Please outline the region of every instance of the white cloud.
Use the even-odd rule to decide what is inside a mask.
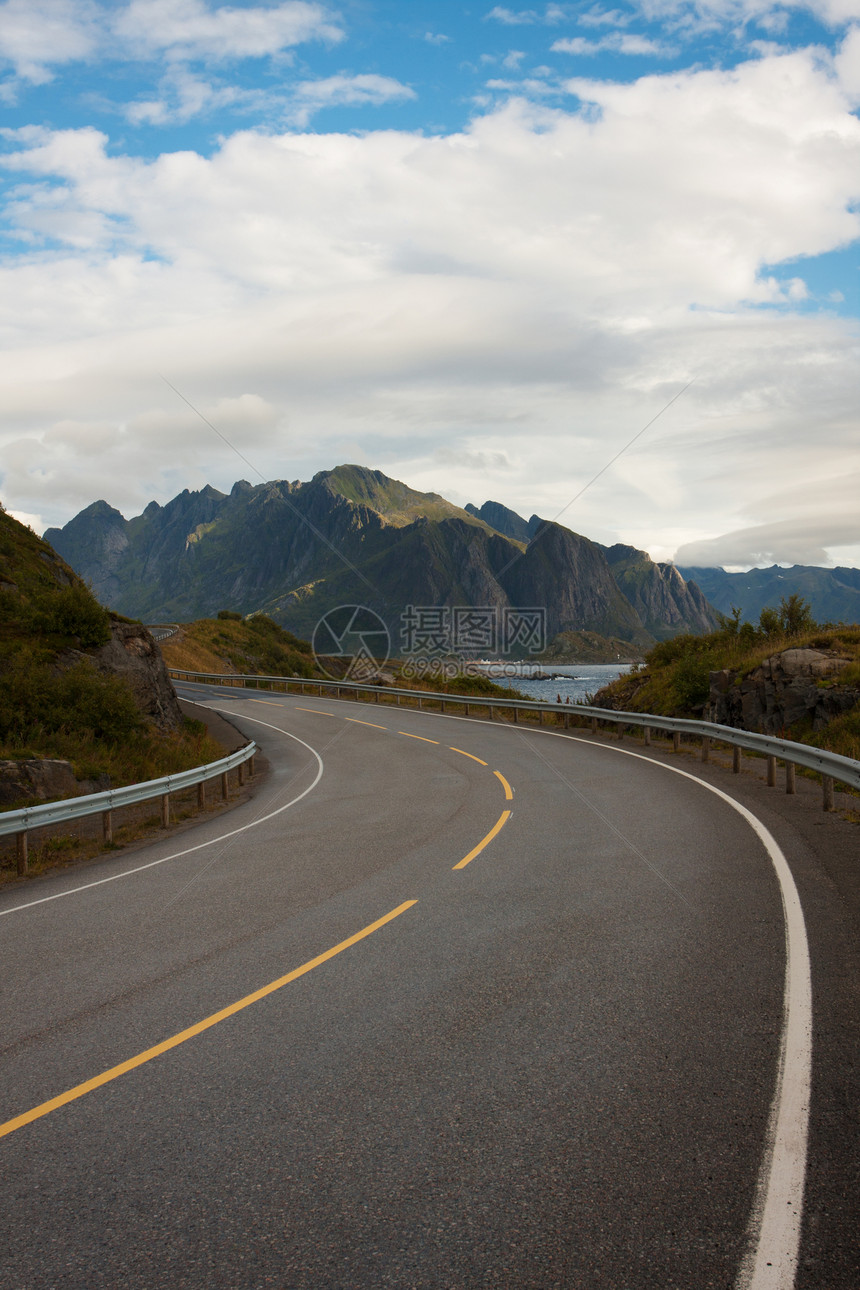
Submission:
[[[188,60],[223,61],[272,56],[301,43],[312,40],[340,41],[344,34],[323,5],[302,0],[290,0],[272,7],[249,7],[211,6],[200,0],[131,0],[130,4],[118,12],[112,23],[114,33],[131,51],[141,57],[151,57],[164,53],[173,58]]]
[[[393,78],[374,74],[353,75],[342,73],[321,80],[300,82],[292,92],[292,105],[288,118],[296,125],[305,126],[315,112],[325,108],[341,105],[381,105],[387,102],[413,99],[417,96],[412,89]]]
[[[98,11],[96,5],[85,0],[5,0],[0,6],[0,63],[11,65],[22,80],[38,85],[52,79],[51,67],[88,58],[99,44]]]
[[[832,487],[856,446],[857,337],[849,321],[791,313],[808,275],[761,269],[845,245],[859,233],[860,131],[849,90],[852,44],[834,61],[812,52],[764,58],[731,70],[646,77],[627,86],[570,81],[588,111],[546,110],[516,100],[449,137],[386,131],[362,135],[237,133],[209,159],[186,151],[149,160],[116,154],[96,130],[7,132],[6,168],[17,184],[12,219],[30,245],[25,258],[0,265],[0,376],[5,426],[0,446],[0,491],[8,505],[58,523],[100,495],[126,511],[209,481],[224,489],[247,470],[161,381],[162,372],[241,448],[266,478],[304,477],[360,447],[365,460],[424,487],[480,503],[489,495],[521,511],[553,514],[691,378],[696,383],[564,518],[571,526],[603,541],[629,540],[665,558],[678,546],[759,527],[743,549],[796,550],[777,525],[790,518],[794,481],[814,481],[814,512],[799,511],[806,551],[854,541],[857,493]],[[308,112],[348,92],[369,96],[408,89],[344,77],[317,84]]]
[[[580,37],[558,39],[551,47],[553,52],[563,52],[578,55],[593,55],[607,50],[625,55],[638,56],[671,56],[677,53],[676,49],[646,37],[632,33],[620,32],[613,32],[595,41]]]
[[[424,35],[423,39],[428,43],[436,45],[443,45],[451,42],[451,37],[441,33],[435,33],[428,31]]]

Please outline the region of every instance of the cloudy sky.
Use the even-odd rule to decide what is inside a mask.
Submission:
[[[127,515],[209,482],[225,490],[237,479],[302,479],[344,461],[363,463],[460,503],[499,500],[528,516],[536,511],[603,542],[626,541],[683,564],[860,564],[860,0],[585,0],[524,8],[434,0],[345,0],[341,3],[186,0],[0,0],[0,328],[0,500],[40,532],[102,497]]]

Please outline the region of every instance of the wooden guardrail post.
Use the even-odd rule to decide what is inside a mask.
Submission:
[[[776,783],[776,756],[767,755],[767,786],[774,787]]]
[[[170,797],[169,793],[164,793],[161,798],[161,814],[162,826],[165,828],[169,827],[170,821]]]
[[[16,834],[17,842],[16,852],[17,870],[17,876],[24,876],[28,871],[28,835],[26,831]]]
[[[112,811],[108,810],[102,813],[103,841],[107,844],[112,843],[113,839],[113,828]]]
[[[709,760],[711,740],[709,736],[703,736],[701,742],[701,761],[707,763]]]
[[[823,810],[830,811],[834,809],[834,779],[830,776],[826,775],[822,775],[823,805]]]
[[[598,732],[598,719],[595,717],[591,717],[591,734],[596,736]]]
[[[673,751],[677,753],[680,752],[681,744],[681,732],[676,730],[672,732],[673,736]]]
[[[205,781],[200,781],[197,786],[197,807],[199,811],[205,809],[206,800],[205,791]]]
[[[253,777],[255,773],[255,755],[252,755],[248,762],[248,770],[250,777],[254,778]]]
[[[220,774],[221,788],[221,792],[222,800],[226,801],[228,797],[228,775],[226,771]]]
[[[240,787],[244,785],[245,781],[245,763],[240,763],[237,769],[238,771],[238,783]]]
[[[644,742],[644,746],[651,746],[651,728],[647,725],[643,728]]]
[[[795,763],[786,760],[785,765],[785,788],[786,794],[796,794],[796,768]]]
[[[741,748],[737,745],[733,745],[732,756],[732,772],[736,774],[740,773],[741,765]]]

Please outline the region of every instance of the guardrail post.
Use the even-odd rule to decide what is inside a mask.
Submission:
[[[563,729],[569,729],[570,719],[570,714],[566,712],[562,714],[563,724]]]
[[[106,844],[113,842],[113,830],[112,811],[108,810],[102,813],[103,836],[103,840]]]
[[[774,787],[776,783],[776,757],[768,755],[767,758],[767,786]]]
[[[17,876],[24,876],[28,871],[28,835],[26,831],[17,834],[17,846],[16,850],[17,868]]]
[[[255,755],[252,755],[248,762],[248,769],[250,777],[253,777],[255,773]]]
[[[228,797],[228,776],[227,772],[223,772],[220,776],[221,786],[221,792],[222,800],[226,801]]]
[[[591,717],[591,731],[592,735],[597,735],[598,731],[598,721],[596,717]]]
[[[739,746],[735,745],[733,746],[732,767],[732,772],[739,775],[741,767],[741,750]]]
[[[540,709],[538,712],[538,723],[541,727],[544,723],[544,710]]]
[[[710,749],[710,745],[711,741],[709,736],[703,736],[701,743],[701,761],[706,763],[709,761]]]
[[[197,786],[197,806],[199,810],[203,810],[205,807],[205,781],[200,781]]]
[[[680,752],[681,746],[681,732],[676,730],[672,732],[673,736],[673,752]]]
[[[513,711],[514,713],[514,723],[518,725],[518,711],[519,711],[517,707],[514,707]]]
[[[245,781],[245,763],[240,763],[237,769],[238,771],[238,783],[240,787],[244,785]]]
[[[162,826],[165,828],[169,827],[170,821],[170,797],[169,793],[164,793],[161,798],[161,814]]]
[[[488,718],[491,722],[495,720],[495,708],[493,704],[489,704],[488,707]]]
[[[648,725],[643,728],[644,740],[644,746],[651,746],[651,729]]]
[[[796,768],[795,763],[786,760],[785,765],[785,788],[786,794],[796,794]]]
[[[421,696],[422,695],[419,695],[418,700],[418,706],[419,710],[423,710],[423,700]]]
[[[822,775],[823,803],[823,810],[830,811],[834,809],[834,781],[832,777],[827,775]]]
[[[466,702],[465,707],[465,713],[466,717],[470,717],[470,704]]]

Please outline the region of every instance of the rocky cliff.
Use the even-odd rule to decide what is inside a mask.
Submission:
[[[836,651],[797,648],[785,650],[767,659],[751,673],[742,676],[727,669],[710,673],[710,697],[704,715],[707,720],[769,735],[790,735],[791,728],[799,723],[810,724],[814,731],[822,729],[828,722],[853,708],[860,697],[856,685],[840,684],[840,677],[853,660],[840,656]]]

